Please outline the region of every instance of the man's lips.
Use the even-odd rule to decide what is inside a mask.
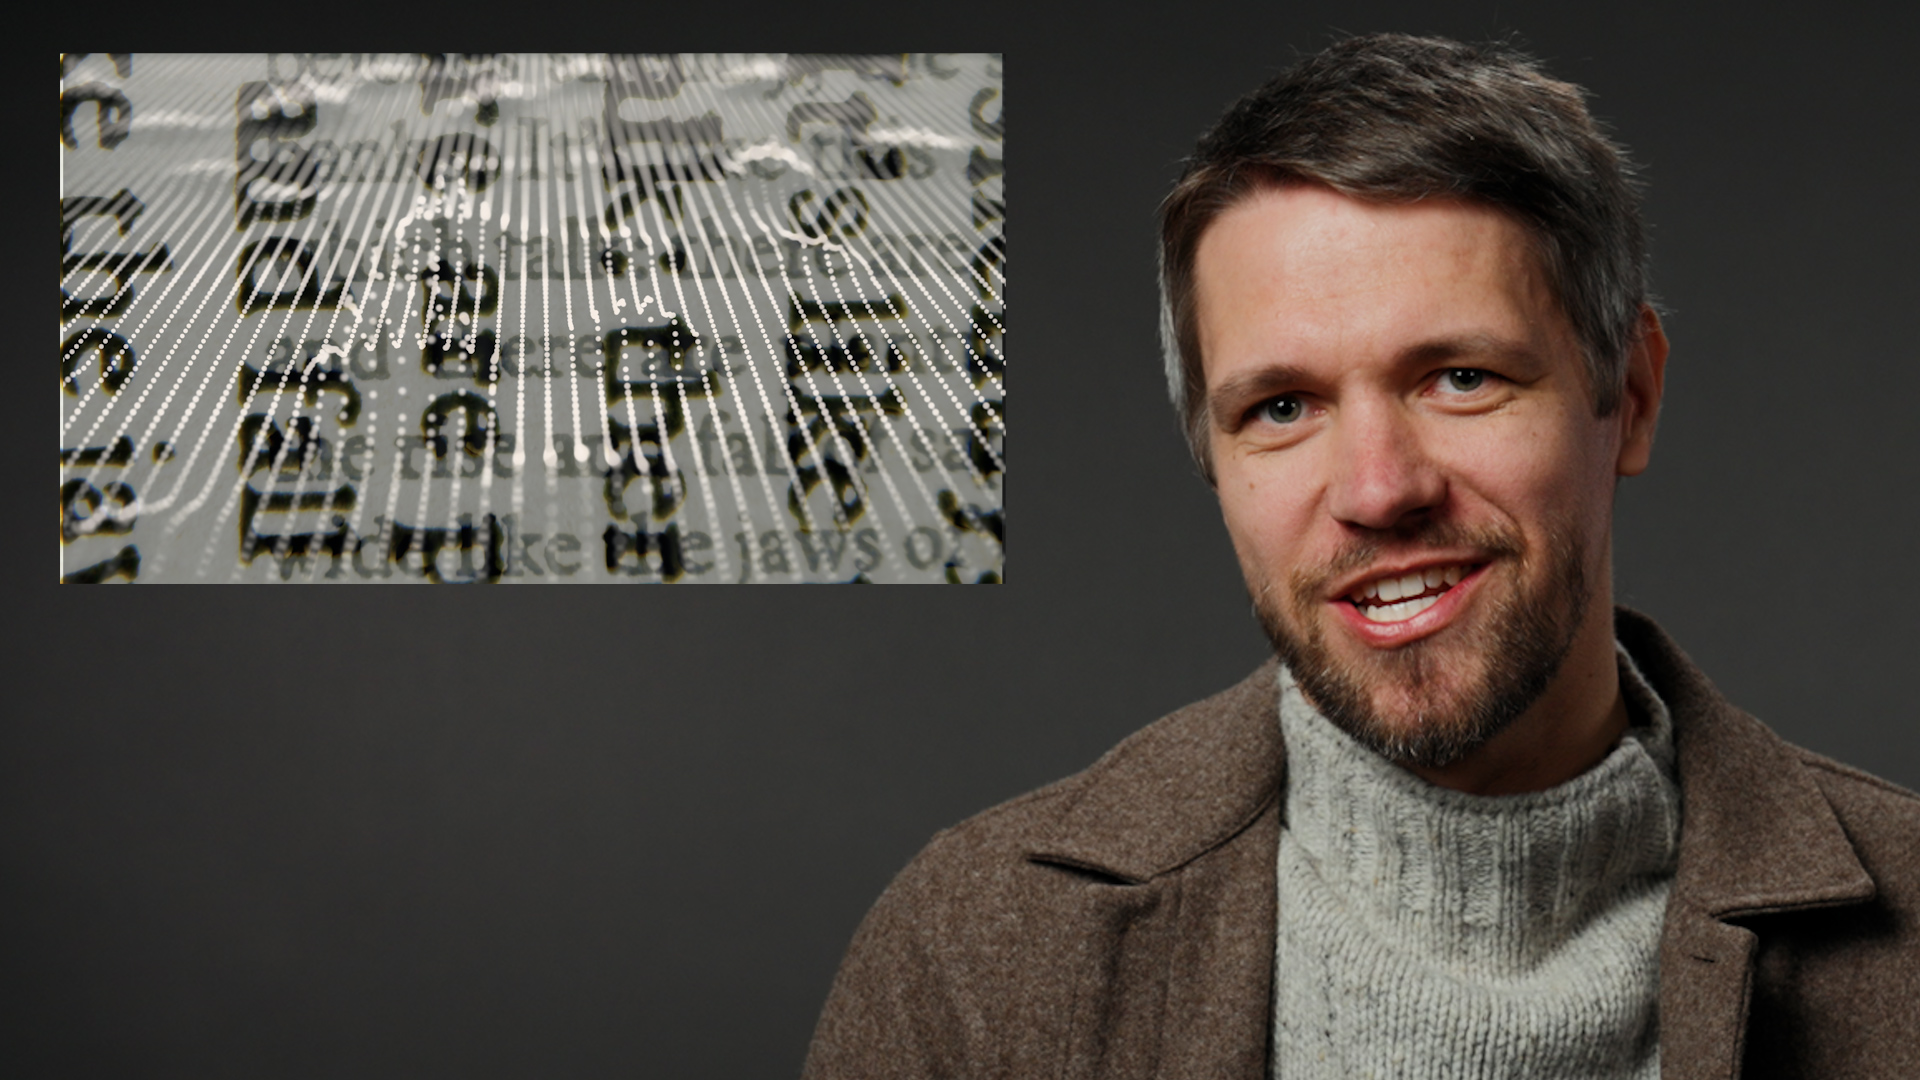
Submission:
[[[1383,570],[1377,569],[1343,588],[1331,603],[1342,619],[1364,642],[1377,647],[1395,647],[1438,631],[1458,616],[1479,586],[1488,563],[1484,558],[1431,559]]]

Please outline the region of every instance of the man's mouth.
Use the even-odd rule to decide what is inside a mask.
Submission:
[[[1393,623],[1409,620],[1432,606],[1447,592],[1480,567],[1478,563],[1454,563],[1427,567],[1399,574],[1382,576],[1362,582],[1344,597],[1368,622]]]

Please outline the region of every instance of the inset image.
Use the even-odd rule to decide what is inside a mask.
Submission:
[[[1005,220],[1002,58],[985,54],[787,55],[64,54],[61,58],[60,573],[62,582],[563,583],[998,583],[1004,579],[1005,375]]]

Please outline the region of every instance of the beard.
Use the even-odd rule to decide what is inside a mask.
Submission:
[[[1517,533],[1428,522],[1354,544],[1323,565],[1293,573],[1284,596],[1276,600],[1271,582],[1252,589],[1255,614],[1309,701],[1330,721],[1372,751],[1402,766],[1441,768],[1456,763],[1511,725],[1547,690],[1570,650],[1587,611],[1585,548],[1569,534],[1551,533],[1544,552],[1532,552]],[[1357,660],[1336,654],[1326,640],[1324,600],[1331,582],[1373,563],[1390,541],[1395,550],[1422,547],[1477,550],[1493,565],[1514,569],[1515,588],[1495,596],[1482,581],[1476,621],[1459,621],[1438,632],[1394,649],[1378,650],[1363,646]]]

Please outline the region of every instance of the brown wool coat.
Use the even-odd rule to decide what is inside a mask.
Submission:
[[[856,933],[813,1037],[806,1078],[1265,1078],[1267,1066],[1275,933],[1275,872],[1283,762],[1272,662],[1236,687],[1170,715],[1130,737],[1085,772],[995,808],[938,835],[888,888]],[[1673,714],[1684,818],[1679,858],[1661,943],[1660,1036],[1663,1078],[1920,1078],[1920,796],[1786,743],[1727,701],[1650,619],[1622,609],[1616,631]]]

